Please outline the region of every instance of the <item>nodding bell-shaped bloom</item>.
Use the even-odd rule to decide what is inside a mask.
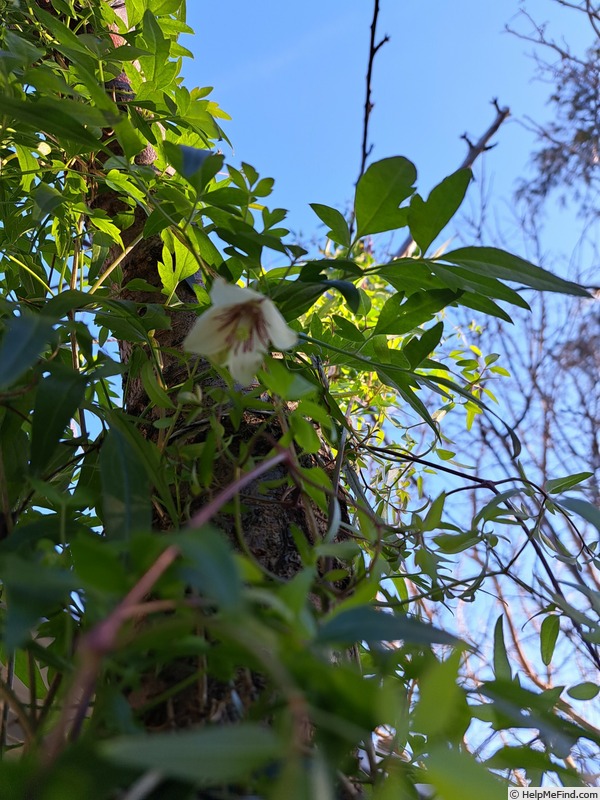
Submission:
[[[210,294],[212,306],[198,318],[183,344],[185,350],[204,356],[219,365],[226,365],[234,379],[242,385],[249,385],[262,364],[265,355],[270,349],[270,343],[278,350],[285,350],[292,347],[297,341],[297,336],[287,325],[283,317],[271,300],[255,291],[226,282],[218,276],[214,281]]]

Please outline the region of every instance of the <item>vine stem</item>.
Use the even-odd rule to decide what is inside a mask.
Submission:
[[[46,765],[50,765],[60,753],[68,739],[73,740],[78,737],[89,707],[104,657],[115,649],[119,632],[124,621],[130,617],[132,609],[140,604],[151,591],[159,579],[182,553],[177,545],[170,545],[159,556],[151,566],[107,617],[92,628],[80,641],[76,656],[78,666],[59,721],[45,742],[44,759]],[[255,467],[228,486],[194,516],[188,525],[188,529],[197,529],[208,523],[223,506],[251,482],[280,463],[290,461],[290,455],[285,449]]]

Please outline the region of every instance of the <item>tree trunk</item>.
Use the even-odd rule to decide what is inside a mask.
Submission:
[[[182,343],[197,317],[189,304],[197,303],[195,293],[182,281],[177,290],[178,299],[187,306],[166,309],[171,328],[154,331],[155,346],[162,359],[160,380],[167,392],[189,381],[190,366],[197,368],[196,386],[202,391],[203,408],[191,427],[175,429],[172,436],[178,446],[203,442],[208,431],[220,430],[219,440],[229,444],[216,446],[211,483],[202,494],[194,494],[184,480],[179,486],[179,505],[186,510],[180,522],[181,528],[202,507],[239,477],[240,454],[247,448],[249,458],[259,460],[266,457],[280,439],[286,426],[285,411],[272,405],[272,410],[246,410],[235,421],[231,415],[233,404],[223,401],[225,383],[206,362],[183,352]],[[224,509],[212,520],[225,535],[232,546],[251,556],[275,581],[288,581],[302,568],[302,561],[292,530],[300,531],[310,546],[323,539],[328,529],[328,518],[298,487],[284,462],[277,465],[246,487],[239,497],[239,515]],[[200,692],[199,683],[193,684],[173,700],[153,708],[146,721],[150,729],[183,728],[208,720],[221,721],[240,719],[240,701],[245,711],[260,695],[265,687],[262,676],[243,671],[227,684],[209,679]],[[121,261],[122,280],[112,285],[113,296],[137,303],[140,314],[148,304],[165,305],[157,265],[161,258],[163,243],[159,235],[141,240]],[[157,442],[160,434],[150,423],[158,418],[160,410],[153,406],[139,375],[130,370],[123,378],[124,403],[129,416],[140,419],[140,429],[147,438]],[[198,663],[189,660],[167,664],[159,675],[149,675],[130,697],[133,706],[143,705],[198,670]],[[132,225],[121,233],[126,250],[142,233],[148,215],[138,206]],[[113,217],[124,209],[118,194],[107,191],[97,196],[93,203]],[[318,456],[294,455],[301,467],[319,465],[332,474],[334,465],[326,447]],[[133,97],[131,87],[124,73],[107,88]],[[345,591],[345,585],[335,586],[323,582],[323,598],[313,600],[318,604]],[[127,341],[119,341],[121,360],[130,365],[136,346]],[[173,523],[159,510],[153,518],[157,530],[170,529]],[[128,25],[124,0],[107,0]],[[144,164],[153,163],[153,150],[149,146],[140,155]],[[132,281],[142,281],[156,290],[128,288]],[[122,252],[113,247],[106,261],[107,268]],[[340,496],[342,519],[349,521],[344,501]],[[119,46],[126,41],[113,32],[114,45]]]

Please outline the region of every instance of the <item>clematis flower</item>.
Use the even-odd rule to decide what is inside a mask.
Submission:
[[[296,333],[289,328],[280,312],[269,298],[255,291],[226,282],[218,276],[214,281],[210,294],[213,305],[198,318],[183,344],[186,350],[206,357],[220,365],[226,365],[235,380],[244,385],[251,383],[272,343],[275,349],[284,350],[293,346],[297,340]]]

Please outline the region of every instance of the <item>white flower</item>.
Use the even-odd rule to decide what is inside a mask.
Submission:
[[[214,281],[210,294],[213,305],[198,318],[183,344],[186,350],[206,357],[220,365],[226,365],[236,381],[244,385],[251,383],[272,343],[277,350],[284,350],[293,346],[297,340],[296,333],[289,328],[280,312],[269,298],[249,289],[227,283],[218,276]]]

